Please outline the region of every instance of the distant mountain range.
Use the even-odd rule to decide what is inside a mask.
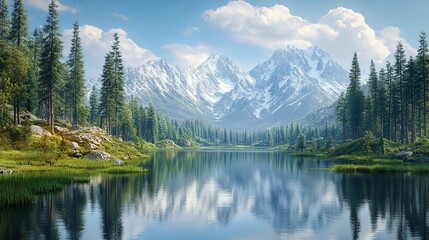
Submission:
[[[163,59],[150,61],[138,68],[126,68],[125,73],[125,87],[127,96],[135,96],[141,103],[146,104],[153,102],[158,110],[173,118],[180,120],[192,118],[200,119],[219,126],[236,130],[254,130],[301,119],[310,113],[332,104],[345,89],[348,84],[348,73],[340,65],[333,61],[327,53],[317,47],[302,49],[290,46],[275,51],[270,59],[258,65],[248,73],[238,67],[226,56],[219,54],[212,55],[196,69],[189,68],[182,70]],[[100,86],[100,79],[89,81],[89,87]]]

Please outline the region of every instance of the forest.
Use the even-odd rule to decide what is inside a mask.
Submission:
[[[419,37],[419,46],[417,56],[405,56],[404,48],[401,42],[398,43],[394,55],[394,63],[387,61],[386,66],[377,70],[373,61],[371,63],[368,84],[368,95],[364,94],[361,84],[361,74],[357,54],[354,55],[350,72],[350,83],[346,92],[341,94],[336,109],[336,115],[341,131],[341,138],[343,142],[349,139],[356,139],[362,137],[365,132],[372,134],[378,138],[382,137],[390,140],[404,144],[412,144],[427,137],[428,131],[428,109],[429,61],[427,37],[425,33],[421,33]]]

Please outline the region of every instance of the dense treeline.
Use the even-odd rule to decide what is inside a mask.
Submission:
[[[371,61],[368,83],[369,91],[366,97],[362,90],[360,80],[361,77],[357,54],[354,55],[350,72],[350,84],[345,93],[341,94],[336,109],[337,120],[341,125],[341,130],[342,140],[359,138],[363,136],[365,131],[369,131],[377,137],[381,137],[402,143],[411,144],[420,139],[427,137],[428,129],[427,121],[428,123],[429,63],[429,58],[427,38],[425,33],[421,33],[420,36],[418,53],[416,57],[411,56],[407,58],[402,43],[399,41],[394,54],[394,63],[387,62],[385,67],[377,71],[374,63]]]
[[[71,50],[65,63],[61,61],[62,57],[63,44],[60,33],[58,7],[56,1],[52,0],[49,5],[46,21],[42,28],[36,28],[31,37],[29,33],[28,18],[22,0],[13,0],[11,16],[9,16],[7,0],[0,0],[0,85],[2,92],[0,99],[0,128],[12,124],[21,124],[21,113],[23,109],[33,113],[49,122],[50,130],[54,134],[54,121],[59,118],[78,124],[85,121],[88,110],[84,105],[84,70],[82,49],[79,34],[79,26],[77,21],[74,25],[73,37],[71,43]],[[13,105],[13,118],[12,122],[8,119],[7,104]]]

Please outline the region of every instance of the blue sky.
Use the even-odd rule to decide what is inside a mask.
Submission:
[[[181,67],[197,67],[210,53],[219,52],[228,56],[245,70],[249,70],[257,64],[269,58],[275,49],[291,44],[301,48],[317,45],[326,50],[334,59],[347,68],[352,57],[353,51],[357,51],[364,69],[372,58],[380,65],[390,55],[399,39],[404,43],[408,54],[414,54],[417,47],[418,36],[421,31],[429,32],[429,2],[424,0],[405,1],[395,0],[388,1],[348,0],[315,1],[305,0],[249,0],[245,1],[205,0],[164,0],[152,1],[130,0],[60,0],[60,22],[64,33],[65,53],[67,53],[72,23],[77,19],[82,27],[82,36],[88,76],[96,76],[101,68],[104,55],[111,43],[111,36],[115,31],[120,32],[126,66],[136,67],[151,59],[164,58]],[[48,0],[24,0],[29,16],[31,29],[44,24]]]

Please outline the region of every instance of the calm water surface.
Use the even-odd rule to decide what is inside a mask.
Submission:
[[[270,151],[248,151],[203,150],[199,151],[179,151],[155,152],[147,166],[151,168],[151,174],[123,176],[95,176],[89,184],[78,184],[67,187],[64,191],[39,197],[34,205],[17,209],[0,209],[0,239],[229,239],[405,239],[409,238],[424,239],[429,237],[429,176],[414,174],[361,175],[341,174],[319,169],[332,166],[332,162],[324,159],[293,157]]]

